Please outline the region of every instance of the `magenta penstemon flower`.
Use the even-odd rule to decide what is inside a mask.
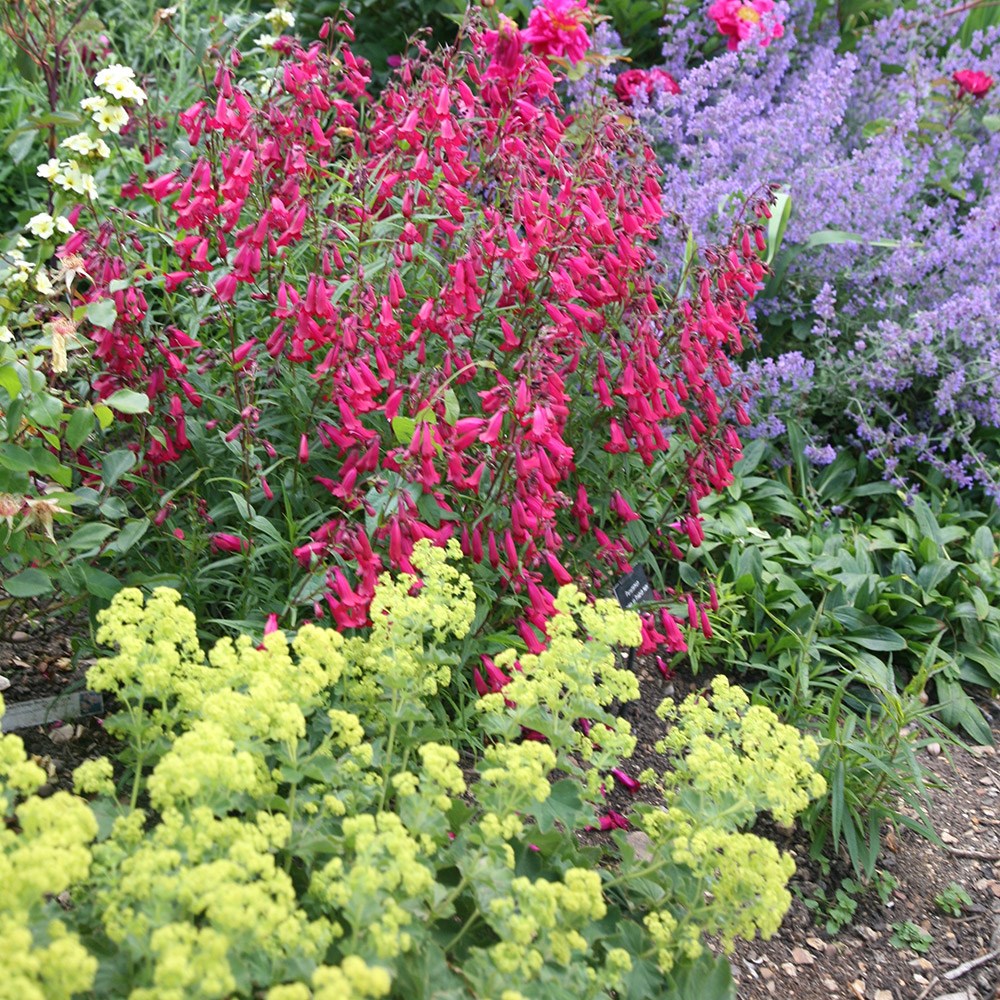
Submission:
[[[210,541],[212,549],[219,552],[236,553],[241,553],[249,550],[250,546],[249,541],[236,535],[225,533],[216,533],[211,536]]]
[[[599,828],[603,831],[608,831],[616,829],[628,829],[630,825],[628,819],[623,815],[615,811],[610,811],[599,818]]]
[[[621,785],[631,793],[634,794],[640,790],[640,782],[628,775],[622,770],[618,768],[612,768],[611,773],[617,783]]]

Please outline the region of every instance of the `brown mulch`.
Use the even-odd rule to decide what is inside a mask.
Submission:
[[[777,935],[769,941],[744,942],[731,957],[740,1000],[769,1000],[776,997],[806,1000],[1000,1000],[1000,758],[993,747],[951,750],[925,760],[946,787],[933,793],[932,817],[944,844],[936,847],[906,830],[896,832],[879,865],[900,883],[886,905],[872,893],[860,897],[855,920],[832,938],[803,902],[822,889],[832,897],[836,884],[808,860],[808,846],[796,831],[787,837],[774,833],[781,847],[795,856],[799,869],[790,886],[796,899]],[[88,661],[74,661],[70,635],[86,634],[85,622],[24,620],[0,638],[0,673],[12,682],[2,697],[10,704],[82,689]],[[30,754],[49,771],[50,780],[43,792],[72,787],[72,771],[82,760],[114,752],[115,746],[95,717],[17,730]],[[636,776],[648,766],[661,771],[665,762],[652,749],[666,729],[653,710],[667,694],[679,699],[707,684],[707,677],[664,679],[651,661],[637,663],[642,699],[621,708],[639,742],[626,771]],[[894,925],[910,920],[932,935],[933,943],[923,956],[890,943]],[[958,918],[940,913],[933,899],[952,882],[962,886],[973,901]],[[625,811],[634,798],[618,787],[609,801],[612,808]],[[1000,738],[1000,702],[983,706]],[[639,795],[653,801],[645,789]]]

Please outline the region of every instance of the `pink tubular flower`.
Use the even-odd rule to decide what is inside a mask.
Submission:
[[[239,553],[248,551],[250,547],[249,541],[233,534],[221,533],[211,535],[210,542],[212,549],[219,552]]]
[[[774,0],[717,0],[708,8],[708,14],[715,22],[719,32],[727,37],[727,46],[729,50],[735,50],[744,42],[753,37],[758,37],[760,47],[767,47],[771,41],[782,37],[784,30],[783,24],[774,10],[775,5]]]
[[[639,791],[641,786],[639,782],[627,774],[622,770],[618,768],[612,768],[611,773],[617,783],[621,785],[633,794]]]
[[[485,39],[486,47],[493,57],[487,69],[486,75],[488,79],[516,80],[524,68],[523,37],[515,22],[501,13],[498,31],[486,33]]]
[[[628,829],[630,825],[628,819],[620,813],[614,811],[610,811],[605,815],[600,817],[599,824],[600,831],[609,831],[615,829]]]
[[[972,70],[961,70],[954,73],[952,78],[959,88],[959,95],[967,93],[977,99],[983,97],[991,88],[994,82],[992,77],[985,73]]]
[[[616,96],[624,103],[632,103],[636,94],[643,92],[650,98],[656,90],[661,90],[673,95],[680,94],[680,88],[673,76],[664,70],[655,68],[650,70],[636,69],[629,69],[619,75],[615,82],[614,89]]]
[[[522,34],[534,53],[545,58],[566,58],[571,64],[579,61],[592,45],[583,22],[588,19],[590,13],[585,0],[542,0],[541,4],[535,7],[530,15],[527,28]]]

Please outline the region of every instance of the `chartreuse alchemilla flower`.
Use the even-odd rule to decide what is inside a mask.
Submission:
[[[785,886],[795,867],[791,856],[780,853],[772,842],[742,831],[761,811],[769,810],[779,822],[789,822],[825,785],[810,763],[817,755],[816,742],[780,722],[771,710],[750,704],[746,693],[721,676],[713,681],[711,697],[692,695],[677,707],[668,698],[657,712],[673,724],[666,737],[657,744],[657,750],[670,756],[672,765],[662,777],[666,808],[644,811],[638,821],[650,838],[658,864],[684,869],[703,887],[705,906],[665,906],[645,917],[645,926],[656,947],[659,967],[666,972],[679,960],[694,958],[702,951],[702,934],[717,935],[725,949],[731,948],[736,937],[770,936],[776,931],[791,901]]]
[[[90,844],[97,834],[97,824],[87,804],[62,791],[42,800],[31,795],[45,780],[45,772],[27,759],[21,739],[11,734],[0,737],[0,886],[0,939],[3,943],[3,979],[0,994],[23,1000],[66,1000],[91,989],[98,965],[71,931],[54,916],[61,912],[48,900],[86,880],[91,864]],[[3,713],[3,702],[0,698],[0,717]]]
[[[810,763],[819,757],[816,741],[780,721],[771,710],[761,705],[750,706],[747,694],[722,676],[713,679],[711,700],[693,694],[677,709],[668,698],[657,711],[660,716],[673,722],[670,731],[657,747],[660,752],[672,754],[673,767],[664,780],[669,787],[690,787],[707,794],[733,811],[733,826],[750,821],[759,811],[770,811],[777,822],[787,824],[825,789],[825,781]]]

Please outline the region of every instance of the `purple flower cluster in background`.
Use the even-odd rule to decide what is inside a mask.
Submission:
[[[882,462],[887,476],[900,478],[932,467],[960,488],[979,486],[1000,503],[1000,469],[992,432],[1000,428],[996,387],[1000,382],[1000,87],[984,87],[985,78],[1000,79],[1000,29],[974,35],[967,49],[954,40],[962,21],[947,0],[931,0],[915,10],[899,9],[864,32],[853,51],[838,52],[840,37],[830,14],[814,25],[814,3],[800,0],[775,5],[785,31],[766,46],[711,47],[714,23],[682,0],[667,0],[662,67],[678,81],[680,94],[658,93],[633,101],[634,112],[662,155],[665,207],[685,220],[699,244],[712,242],[731,225],[731,215],[764,184],[778,184],[790,199],[791,213],[774,264],[780,275],[757,303],[764,351],[777,356],[747,364],[741,388],[754,384],[749,436],[781,438],[791,416],[813,434],[806,457],[817,464],[829,463],[840,446],[857,445]],[[673,280],[678,262],[663,261]],[[959,85],[971,79],[977,93]]]

